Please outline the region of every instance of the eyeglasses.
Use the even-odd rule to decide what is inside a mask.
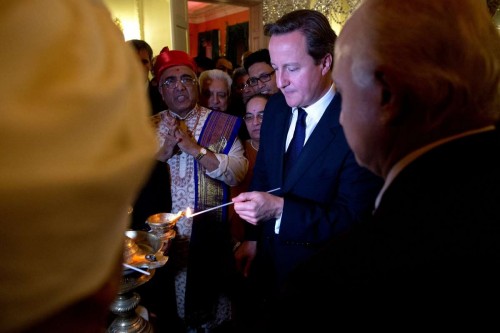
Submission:
[[[243,84],[241,85],[237,85],[236,88],[237,90],[242,91],[249,87],[249,84]]]
[[[160,84],[161,87],[165,87],[168,89],[172,89],[176,87],[178,82],[179,82],[186,87],[191,87],[197,84],[197,80],[196,79],[189,76],[185,76],[180,78],[180,80],[174,77],[175,78],[167,78],[164,82]]]
[[[258,81],[261,81],[263,83],[270,81],[272,76],[275,72],[274,70],[269,73],[262,74],[258,77],[251,77],[247,80],[247,84],[253,87],[254,85],[255,87],[258,83]]]
[[[264,114],[264,111],[259,111],[256,116],[253,114],[246,114],[243,118],[245,122],[254,122],[252,121],[256,118],[259,123],[262,123]]]

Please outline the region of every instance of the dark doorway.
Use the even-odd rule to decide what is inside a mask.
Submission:
[[[208,58],[216,60],[219,56],[219,30],[216,29],[214,30],[198,33],[198,56],[207,56]]]
[[[226,58],[231,61],[235,65],[240,64],[241,57],[244,52],[248,50],[249,26],[249,22],[245,22],[227,27],[226,42]]]

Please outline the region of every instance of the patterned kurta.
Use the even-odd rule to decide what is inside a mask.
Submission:
[[[184,211],[189,207],[192,211],[196,206],[196,170],[195,163],[199,162],[192,156],[184,152],[173,156],[168,161],[171,177],[172,209],[172,213]],[[175,283],[178,316],[185,319],[185,298],[189,245],[193,224],[193,218],[182,217],[176,224],[177,230],[175,241],[175,246],[171,247],[169,255],[169,264],[176,270]],[[236,180],[242,179],[246,172],[248,163],[243,155],[243,148],[239,140],[235,140],[228,155],[216,154],[217,158],[222,161],[219,169],[206,174],[211,177],[232,184]],[[207,118],[212,111],[206,108],[197,106],[184,119],[188,129],[198,141]],[[225,296],[221,295],[217,307],[215,320],[203,326],[209,328],[214,327],[231,318],[230,300]],[[157,133],[160,146],[164,144],[164,138],[168,130],[166,123],[166,116],[169,111],[164,111],[152,117],[157,128]],[[203,167],[199,163],[197,168]]]

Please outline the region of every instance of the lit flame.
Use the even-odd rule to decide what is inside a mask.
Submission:
[[[188,207],[185,212],[185,214],[186,218],[187,218],[191,217],[192,213],[190,208]]]

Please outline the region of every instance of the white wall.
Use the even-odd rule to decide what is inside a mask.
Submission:
[[[189,53],[189,24],[187,8],[187,0],[103,0],[110,10],[113,18],[119,18],[124,26],[125,39],[142,39],[149,43],[153,49],[154,54],[158,54],[163,47],[167,46],[171,49],[183,50]],[[263,48],[267,48],[269,39],[263,33],[263,6],[261,0],[246,0],[245,3],[249,5],[250,14],[249,49],[253,51]],[[230,4],[231,0],[226,2]]]
[[[103,0],[110,10],[113,19],[118,18],[122,24],[125,39],[142,39],[149,43],[153,49],[154,54],[158,54],[163,47],[167,46],[171,49],[183,50],[189,53],[189,41],[187,7],[187,0]]]

